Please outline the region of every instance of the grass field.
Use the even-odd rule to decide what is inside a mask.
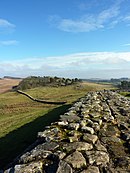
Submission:
[[[76,86],[57,87],[59,88],[53,87],[44,87],[27,90],[25,92],[38,99],[53,101],[67,101],[66,105],[59,105],[61,106],[45,104],[35,102],[26,97],[15,92],[8,92],[0,94],[0,168],[2,168],[14,159],[18,155],[23,152],[26,148],[36,140],[37,132],[44,130],[44,127],[48,125],[52,122],[58,120],[60,115],[64,113],[72,104],[74,102],[79,98],[85,95],[89,91],[93,91],[97,90],[108,89],[113,86],[95,84],[91,83],[85,83],[78,87]]]
[[[126,97],[130,97],[130,92],[120,92],[120,94]]]

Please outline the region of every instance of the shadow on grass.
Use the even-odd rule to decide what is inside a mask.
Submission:
[[[65,105],[61,106],[52,110],[43,116],[36,119],[32,122],[29,123],[11,132],[4,137],[0,138],[0,169],[4,169],[4,167],[8,165],[11,162],[20,154],[30,145],[34,142],[35,142],[37,137],[37,133],[44,130],[45,126],[47,126],[54,122],[58,120],[61,114],[65,113],[67,110],[71,105]]]
[[[127,96],[125,97],[130,97],[130,93],[125,95]]]

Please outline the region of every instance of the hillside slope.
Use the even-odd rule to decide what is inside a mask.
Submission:
[[[0,169],[6,165],[18,155],[31,144],[36,140],[37,135],[38,131],[44,130],[44,127],[57,120],[60,114],[64,113],[71,105],[74,102],[79,98],[83,97],[87,92],[91,91],[107,89],[113,86],[101,85],[90,83],[83,83],[80,85],[71,85],[59,87],[49,87],[47,86],[34,88],[32,89],[26,90],[26,92],[33,97],[42,100],[59,102],[64,101],[68,102],[63,106],[59,106],[51,104],[46,104],[35,102],[24,96],[16,92],[7,92],[0,95],[0,151]]]
[[[12,170],[16,173],[18,172],[22,173],[24,172],[28,173],[32,172],[47,173],[90,173],[118,173],[130,173],[130,108],[130,100],[116,93],[109,91],[101,91],[99,92],[90,92],[84,97],[80,99],[68,110],[68,112],[60,116],[60,120],[47,127],[45,131],[38,133],[38,138],[35,144],[32,148],[30,148],[13,163],[12,167],[5,171],[4,173],[11,172]]]
[[[64,78],[54,77],[46,76],[42,77],[38,76],[39,77],[35,76],[31,76],[26,78],[25,78],[20,82],[18,86],[14,87],[14,89],[19,90],[24,90],[38,87],[42,87],[49,86],[53,87],[66,86],[74,84],[80,82],[80,80],[76,78],[74,79]]]

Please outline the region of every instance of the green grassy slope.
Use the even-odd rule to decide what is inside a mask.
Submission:
[[[48,125],[52,122],[58,120],[59,116],[65,112],[71,105],[75,101],[79,98],[85,95],[88,91],[104,89],[108,88],[108,86],[88,83],[84,83],[79,87],[73,86],[75,85],[63,87],[54,88],[56,87],[47,87],[35,88],[24,91],[35,98],[44,100],[55,101],[66,101],[68,102],[64,105],[59,106],[55,105],[45,104],[35,102],[26,97],[15,92],[8,92],[0,95],[0,151],[0,164],[1,168],[5,166],[32,143],[36,140],[37,132],[43,130],[46,125]]]

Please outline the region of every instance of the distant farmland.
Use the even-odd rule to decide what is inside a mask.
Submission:
[[[22,79],[15,79],[3,78],[5,79],[0,79],[0,93],[3,93],[12,89],[12,86],[18,85],[21,80]]]

